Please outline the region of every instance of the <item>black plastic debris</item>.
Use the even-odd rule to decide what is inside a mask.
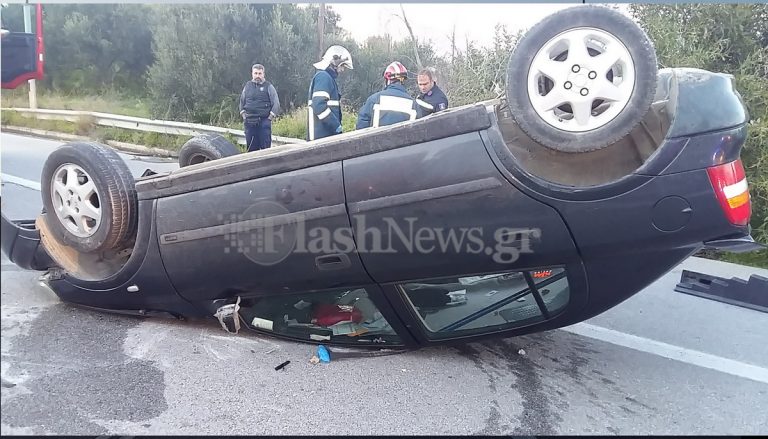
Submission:
[[[140,177],[148,177],[153,175],[157,175],[158,173],[151,169],[147,168],[141,175]]]
[[[374,350],[368,349],[337,347],[331,348],[333,349],[327,348],[327,349],[331,359],[363,358],[367,358],[391,355],[399,354],[407,352],[407,349],[380,349]]]
[[[757,275],[751,275],[747,281],[736,277],[729,279],[686,270],[682,271],[681,280],[676,286],[675,291],[746,308],[768,313],[768,278]]]
[[[289,364],[290,364],[290,361],[288,360],[275,367],[275,370],[278,371],[282,369]]]

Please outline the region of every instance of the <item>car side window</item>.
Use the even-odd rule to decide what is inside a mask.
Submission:
[[[240,316],[249,328],[298,339],[336,344],[375,344],[398,345],[401,341],[391,326],[368,295],[366,288],[358,288],[321,292],[274,296],[258,298],[243,298],[240,305]]]
[[[445,338],[486,333],[528,325],[548,319],[564,309],[569,301],[568,280],[564,269],[555,267],[532,271],[513,271],[480,276],[454,277],[399,285],[408,302],[419,317],[429,338]]]

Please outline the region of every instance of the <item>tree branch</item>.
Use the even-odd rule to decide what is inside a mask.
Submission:
[[[399,16],[404,23],[411,37],[412,42],[418,70],[421,70],[423,67],[420,57],[418,49],[418,42],[411,26],[409,22],[405,13],[404,8],[402,4],[400,4],[400,8],[403,16]]]
[[[325,3],[319,3],[318,16],[317,26],[318,46],[318,54],[317,59],[319,59],[323,56],[324,50],[324,46],[325,20],[326,12]]]

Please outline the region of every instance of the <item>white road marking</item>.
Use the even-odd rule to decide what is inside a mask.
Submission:
[[[41,191],[41,184],[38,182],[26,179],[3,173],[0,176],[0,177],[4,183],[10,183],[18,185],[39,191]]]
[[[768,369],[766,368],[697,351],[605,328],[585,323],[579,323],[560,329],[575,334],[603,341],[620,346],[705,368],[711,369],[731,375],[768,384]]]

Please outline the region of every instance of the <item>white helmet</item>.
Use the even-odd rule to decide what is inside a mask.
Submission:
[[[351,55],[347,49],[338,45],[333,45],[328,48],[320,61],[313,64],[315,68],[322,70],[326,69],[329,65],[333,64],[337,66],[342,66],[351,70],[353,67],[352,59]]]

